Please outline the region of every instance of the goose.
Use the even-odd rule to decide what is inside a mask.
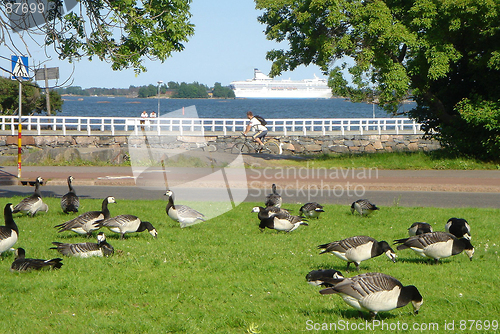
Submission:
[[[35,184],[35,192],[30,196],[25,198],[19,203],[13,209],[12,213],[16,213],[21,212],[33,216],[39,211],[43,211],[48,212],[48,205],[43,202],[40,190],[40,186],[43,182],[43,179],[41,177],[37,177]]]
[[[348,270],[351,262],[355,264],[357,270],[359,270],[359,264],[363,261],[376,257],[385,253],[390,260],[395,263],[396,261],[396,254],[386,241],[378,241],[373,238],[366,236],[354,236],[341,240],[317,246],[318,248],[323,250],[320,254],[330,252],[341,259],[347,261],[347,266],[346,270]]]
[[[259,227],[262,230],[266,228],[273,229],[279,231],[283,231],[290,232],[296,229],[301,225],[309,226],[308,225],[303,217],[295,216],[291,215],[287,210],[276,207],[270,207],[266,208],[258,207],[254,207],[251,212],[258,212],[258,216],[261,221]]]
[[[4,214],[5,226],[0,226],[0,254],[8,250],[17,242],[19,235],[19,230],[13,218],[12,213],[13,207],[12,203],[8,203],[4,208]]]
[[[303,205],[299,210],[301,214],[307,218],[316,218],[318,219],[321,212],[324,212],[323,207],[323,206],[315,202],[311,202]]]
[[[350,278],[346,278],[334,286],[320,290],[320,294],[339,294],[347,304],[358,310],[361,316],[361,311],[369,311],[373,319],[379,311],[388,311],[405,306],[410,302],[412,303],[414,314],[418,314],[420,308],[423,303],[422,295],[414,285],[403,286],[401,282],[394,277],[381,273],[365,273]]]
[[[468,223],[465,219],[461,218],[450,218],[446,224],[445,225],[445,231],[453,235],[458,238],[465,238],[471,240],[470,229],[470,227]]]
[[[22,248],[18,248],[16,251],[16,257],[14,261],[11,266],[11,271],[13,272],[17,271],[18,272],[26,272],[34,270],[51,269],[57,269],[61,268],[63,264],[61,258],[56,258],[48,260],[25,258],[25,250]]]
[[[329,287],[333,286],[344,279],[344,277],[341,272],[333,269],[329,269],[325,270],[321,269],[319,270],[315,270],[311,271],[306,275],[306,279],[309,284],[316,286],[322,286]]]
[[[115,197],[109,196],[103,200],[102,205],[102,211],[91,211],[84,213],[73,219],[61,224],[55,226],[55,228],[59,228],[58,232],[61,233],[61,232],[70,230],[79,234],[87,234],[88,238],[91,235],[93,230],[99,229],[99,226],[94,224],[110,217],[110,213],[108,207],[108,203],[116,203]]]
[[[253,208],[252,207],[252,212],[257,213],[258,213],[258,217],[261,222],[264,220],[269,221],[269,222],[273,220],[274,216],[279,213],[289,213],[289,211],[285,209],[276,207],[273,206],[264,208],[264,207],[257,206]]]
[[[265,206],[267,207],[274,206],[279,208],[280,207],[281,207],[282,202],[282,198],[277,192],[276,188],[276,184],[272,184],[272,193],[266,196]]]
[[[471,261],[475,250],[474,249],[469,240],[464,238],[460,239],[457,238],[451,234],[438,231],[414,236],[407,238],[395,240],[395,244],[399,244],[396,250],[400,250],[410,248],[418,254],[424,257],[427,257],[435,259],[435,263],[439,263],[439,259],[448,257],[459,254],[463,251],[465,251]]]
[[[413,236],[422,234],[427,233],[433,232],[432,226],[429,224],[425,222],[416,222],[412,224],[408,230],[408,232],[409,236]]]
[[[68,256],[85,258],[95,256],[101,257],[105,256],[106,257],[110,256],[114,254],[114,249],[106,240],[105,234],[103,232],[99,232],[97,236],[97,243],[92,243],[88,242],[84,243],[77,243],[73,244],[69,243],[53,242],[51,243],[56,246],[49,249],[54,249],[58,251],[63,255]]]
[[[366,216],[373,212],[374,211],[380,209],[373,204],[368,200],[366,199],[359,199],[351,204],[351,211],[352,215],[356,210],[361,216]]]
[[[137,216],[126,214],[128,215],[120,215],[106,219],[95,224],[106,227],[111,231],[116,233],[120,233],[120,239],[124,239],[124,234],[129,233],[140,232],[148,230],[151,235],[155,238],[157,237],[157,232],[150,222],[145,221],[141,221]]]
[[[79,206],[79,199],[72,185],[72,181],[75,179],[71,176],[69,176],[67,180],[68,186],[69,188],[69,192],[64,195],[61,199],[61,207],[64,213],[74,212],[78,212]]]
[[[166,208],[166,212],[169,217],[175,221],[179,222],[181,228],[199,223],[205,220],[205,216],[201,213],[185,205],[174,205],[173,196],[173,192],[168,189],[164,195],[168,197],[168,202]]]

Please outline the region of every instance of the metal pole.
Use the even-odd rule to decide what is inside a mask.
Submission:
[[[44,65],[45,86],[46,96],[46,102],[47,112],[49,116],[51,115],[50,98],[50,96],[48,84],[48,74],[46,65]]]
[[[22,146],[22,118],[21,120],[22,114],[22,79],[19,79],[19,108],[18,129],[18,177],[20,180],[21,176],[21,166]]]
[[[157,82],[158,86],[158,92],[157,96],[158,102],[158,109],[157,116],[159,119],[160,115],[160,85],[164,82],[160,80],[160,81]]]

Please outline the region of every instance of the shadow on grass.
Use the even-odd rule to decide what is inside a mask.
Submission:
[[[346,304],[343,301],[339,295],[334,302],[332,299],[332,308],[320,308],[314,311],[302,309],[301,311],[304,315],[313,319],[315,318],[324,318],[325,315],[330,316],[338,316],[339,318],[356,320],[361,321],[365,320],[370,321],[374,319],[379,320],[393,319],[397,317],[396,315],[390,313],[390,311],[377,314],[373,319],[368,311],[361,312],[361,313],[357,310],[351,308]],[[339,320],[332,319],[332,324]],[[338,304],[338,302],[342,304]]]

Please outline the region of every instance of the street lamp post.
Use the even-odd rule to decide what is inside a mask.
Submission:
[[[159,119],[160,115],[160,85],[164,82],[160,80],[160,81],[157,82],[158,86],[158,109],[157,116]]]

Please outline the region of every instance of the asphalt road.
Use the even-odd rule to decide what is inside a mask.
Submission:
[[[81,198],[102,198],[111,195],[118,199],[161,199],[167,187],[174,190],[176,201],[198,201],[263,202],[266,195],[270,193],[271,183],[276,183],[285,203],[303,203],[314,201],[321,203],[350,205],[355,199],[366,198],[381,206],[463,207],[500,208],[500,171],[450,171],[432,170],[424,171],[380,170],[374,171],[358,170],[324,170],[311,168],[279,169],[270,168],[256,169],[165,168],[147,168],[138,174],[129,167],[23,167],[23,176],[25,180],[33,180],[40,174],[47,182],[41,189],[43,197],[60,197],[68,191],[66,179],[69,174],[75,177],[74,187]],[[11,180],[17,181],[17,167],[0,167],[0,197],[27,196],[33,193],[33,187],[14,185],[8,185]]]

